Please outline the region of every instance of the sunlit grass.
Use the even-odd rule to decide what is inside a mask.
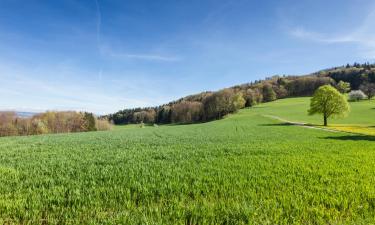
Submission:
[[[375,222],[375,143],[373,139],[363,136],[309,129],[287,125],[261,115],[260,108],[246,109],[223,120],[195,125],[147,127],[131,126],[116,127],[113,131],[101,132],[0,138],[0,223],[29,224],[221,224],[370,224]],[[269,104],[261,110],[267,114],[277,113],[278,108]]]
[[[306,113],[309,107],[310,99],[308,96],[303,98],[292,98],[280,100],[256,106],[253,110],[258,113],[264,115],[269,115],[277,117],[280,117],[280,119],[298,123],[304,123],[322,128],[323,118],[319,115],[310,116]],[[328,129],[332,129],[340,131],[363,134],[366,135],[375,135],[375,100],[363,100],[358,102],[350,102],[351,110],[348,117],[340,118],[331,118],[328,120],[329,124]]]
[[[332,129],[345,132],[362,134],[367,135],[371,135],[375,136],[375,127],[370,126],[372,127],[361,125],[345,125],[339,124],[341,125],[332,125],[328,127]]]

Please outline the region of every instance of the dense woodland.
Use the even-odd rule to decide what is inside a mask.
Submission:
[[[111,124],[106,120],[101,120],[96,118],[92,113],[82,112],[67,111],[65,112],[51,112],[41,113],[29,118],[20,117],[14,112],[0,112],[0,136],[36,135],[38,134],[57,133],[84,132],[90,131],[107,130],[111,129]]]
[[[354,63],[353,65],[348,65],[324,70],[311,74],[303,76],[274,76],[260,81],[239,85],[214,92],[204,92],[197,94],[188,96],[161,106],[155,107],[128,109],[123,110],[105,117],[117,124],[142,123],[155,123],[159,124],[178,123],[189,123],[204,122],[219,119],[242,108],[252,106],[260,103],[273,101],[277,99],[290,97],[311,96],[318,87],[328,84],[339,88],[338,83],[342,81],[349,83],[352,90],[356,90],[361,89],[369,98],[375,95],[375,64],[371,64],[367,63],[363,64]]]

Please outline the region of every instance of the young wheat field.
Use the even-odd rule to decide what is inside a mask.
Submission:
[[[375,222],[375,137],[341,132],[333,132],[289,125],[263,115],[279,116],[289,120],[316,123],[321,123],[320,117],[307,117],[308,98],[282,100],[241,111],[222,120],[208,123],[191,125],[174,125],[154,127],[117,127],[112,131],[84,133],[0,138],[0,224],[328,224],[370,224]],[[374,120],[375,111],[368,101],[352,104],[352,115],[341,122],[347,124],[367,124]],[[359,114],[362,109],[373,114],[364,113],[366,117]]]

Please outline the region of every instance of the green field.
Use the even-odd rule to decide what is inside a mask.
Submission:
[[[262,104],[255,107],[257,112],[263,114],[276,115],[289,120],[299,122],[306,122],[314,124],[323,124],[323,119],[321,115],[308,116],[307,111],[309,109],[310,99],[309,97],[302,97],[300,98],[292,98],[284,99],[273,102]],[[348,117],[340,118],[334,118],[329,120],[329,123],[334,124],[341,124],[366,125],[375,126],[375,100],[364,100],[357,102],[350,102],[351,111]]]
[[[280,117],[280,118],[288,121],[312,124],[313,125],[322,125],[323,119],[321,115],[308,116],[307,112],[310,102],[310,98],[306,97],[294,98],[284,99],[273,102],[267,103],[254,107],[255,111],[260,114]],[[351,111],[347,117],[339,118],[331,118],[328,120],[330,128],[337,130],[345,131],[364,134],[375,135],[375,100],[364,100],[359,102],[350,102]]]
[[[298,126],[291,126],[263,116],[273,115],[296,121],[319,123],[320,117],[306,117],[308,98],[297,98],[278,101],[243,110],[223,120],[203,124],[138,128],[118,127],[112,131],[87,133],[0,138],[0,223],[19,224],[227,224],[375,224],[375,137],[311,129]],[[335,123],[356,124],[371,124],[375,119],[375,102],[352,103],[352,115],[346,119],[334,120]]]

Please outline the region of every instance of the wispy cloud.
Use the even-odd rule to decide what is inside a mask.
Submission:
[[[0,77],[2,81],[2,87],[0,91],[2,98],[0,102],[0,110],[24,110],[33,111],[56,110],[66,110],[89,111],[100,114],[111,113],[124,108],[152,106],[167,102],[169,99],[157,93],[148,93],[147,90],[153,90],[149,86],[149,82],[140,81],[140,83],[130,83],[122,80],[120,87],[118,82],[107,81],[106,84],[102,83],[89,83],[74,79],[74,74],[82,74],[80,70],[69,72],[65,77],[66,82],[49,80],[44,78],[39,78],[32,69],[26,70],[12,67],[0,64]],[[50,72],[37,70],[37,73],[50,74]],[[139,96],[141,92],[145,95]]]
[[[289,33],[291,36],[302,39],[311,41],[327,43],[337,43],[354,42],[354,38],[353,40],[352,37],[343,35],[341,36],[329,36],[325,34],[320,33],[307,30],[306,29],[302,27],[298,27],[290,30]]]
[[[158,61],[168,61],[172,62],[175,61],[179,61],[180,59],[176,57],[171,56],[167,56],[152,54],[135,54],[117,53],[112,53],[111,56],[116,58],[129,59],[143,60]]]
[[[303,27],[298,27],[288,30],[289,35],[304,40],[324,43],[329,44],[341,44],[350,43],[358,45],[359,49],[359,54],[363,57],[367,59],[375,59],[375,29],[374,31],[375,23],[375,9],[369,13],[363,21],[358,28],[345,33],[337,34],[329,34],[312,31],[307,29]]]
[[[134,53],[118,52],[107,46],[102,45],[100,49],[102,55],[108,56],[108,57],[121,60],[130,60],[128,59],[135,60],[158,61],[171,62],[181,61],[181,57],[165,55],[153,53]]]

